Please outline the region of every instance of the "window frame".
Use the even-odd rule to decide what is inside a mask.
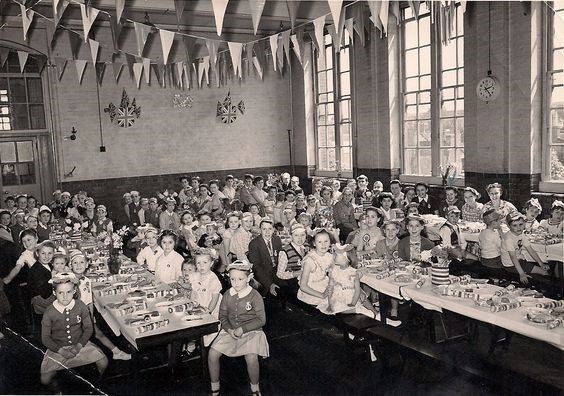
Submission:
[[[545,4],[543,8],[544,12],[541,13],[542,35],[543,40],[542,47],[543,78],[542,105],[543,109],[542,126],[542,156],[541,179],[539,183],[539,189],[541,192],[560,193],[564,193],[564,180],[552,180],[550,175],[551,155],[551,104],[552,84],[553,75],[560,72],[564,73],[564,68],[560,69],[552,69],[553,49],[553,43],[551,35],[552,28],[554,21],[554,13],[549,5]]]
[[[316,49],[312,45],[312,64],[314,80],[313,82],[314,96],[314,129],[315,151],[315,166],[314,175],[325,177],[339,177],[352,178],[353,176],[356,163],[355,155],[356,129],[356,122],[354,102],[354,53],[353,38],[349,38],[349,42],[346,46],[342,46],[339,51],[335,51],[333,40],[329,46],[323,42],[323,46],[326,54],[326,48],[333,47],[331,52],[332,56],[333,94],[334,123],[335,145],[335,157],[339,164],[341,163],[341,148],[350,146],[341,146],[341,141],[340,130],[341,126],[340,113],[340,104],[342,100],[349,100],[351,104],[350,109],[350,134],[351,140],[350,144],[351,152],[351,169],[342,171],[338,166],[335,170],[325,170],[319,169],[318,121],[319,99],[319,88],[317,57],[315,53]],[[340,75],[347,72],[342,72],[340,68],[341,49],[348,48],[349,58],[350,90],[349,94],[343,99],[340,86]],[[332,41],[332,37],[326,29],[323,37],[329,36]],[[343,35],[348,33],[344,30]]]
[[[400,166],[401,172],[399,176],[400,180],[408,183],[413,182],[424,181],[430,184],[442,184],[442,179],[439,168],[441,164],[441,151],[440,132],[441,120],[446,118],[441,116],[442,72],[442,45],[439,34],[439,26],[436,22],[432,23],[430,12],[424,17],[429,19],[430,38],[429,43],[430,51],[430,74],[431,82],[430,89],[421,90],[419,85],[416,95],[426,91],[430,93],[430,133],[431,144],[430,148],[431,156],[431,175],[409,174],[405,173],[406,165],[406,149],[404,128],[406,120],[405,116],[406,100],[405,96],[407,93],[405,85],[406,75],[406,63],[405,54],[406,50],[404,21],[412,21],[416,20],[415,16],[403,20],[403,13],[409,6],[401,7],[401,15],[400,26],[398,30],[399,36],[398,44],[399,48],[400,69],[399,78],[400,109],[399,113],[400,131],[400,156],[401,162]],[[464,175],[457,172],[457,176],[453,179],[453,184],[457,186],[464,186],[465,181]],[[453,40],[461,40],[464,45],[464,31],[460,37]],[[455,114],[452,118],[456,120],[464,117]],[[419,69],[417,75],[419,79],[421,75]],[[419,41],[416,48],[421,49]],[[464,14],[462,14],[462,23],[464,23]],[[458,64],[453,70],[459,70]],[[456,7],[460,7],[460,3],[456,3]],[[454,150],[458,149],[455,142]],[[462,62],[462,69],[464,74],[464,66]],[[421,149],[418,143],[416,149]],[[418,98],[415,103],[420,103]],[[448,45],[456,45],[454,42]],[[414,119],[418,122],[419,118]]]

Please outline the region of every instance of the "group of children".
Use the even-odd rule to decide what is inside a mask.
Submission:
[[[436,214],[446,218],[440,232],[441,243],[448,248],[451,260],[474,260],[501,276],[516,274],[522,283],[527,283],[531,274],[558,273],[557,267],[544,263],[532,248],[523,232],[538,229],[561,236],[564,217],[564,203],[555,200],[550,209],[550,218],[536,221],[542,209],[536,199],[529,200],[520,214],[511,203],[501,199],[502,188],[497,182],[485,188],[491,201],[481,205],[478,190],[468,187],[463,192],[464,202],[459,201],[457,188],[445,187],[445,198],[439,201],[429,194],[429,187],[423,183],[405,187],[397,180],[390,181],[390,192],[384,192],[383,183],[376,181],[371,190],[365,175],[351,181],[341,190],[341,181],[314,182],[312,194],[305,196],[297,180],[286,175],[266,186],[263,178],[246,175],[241,186],[229,175],[221,192],[215,179],[206,184],[198,178],[183,178],[181,192],[147,199],[134,191],[125,196],[124,212],[137,234],[132,257],[163,283],[179,282],[190,297],[219,319],[220,333],[207,337],[212,394],[219,393],[219,359],[220,355],[245,356],[253,394],[260,394],[258,356],[268,356],[268,343],[262,330],[266,317],[262,297],[250,286],[255,283],[248,255],[249,242],[260,235],[260,225],[265,217],[274,223],[278,233],[291,239],[278,253],[276,277],[295,283],[298,299],[327,313],[361,313],[375,318],[378,312],[363,285],[357,263],[365,254],[384,259],[400,258],[404,260],[427,261],[435,244],[426,237],[424,215]],[[62,368],[95,362],[101,374],[109,363],[104,353],[89,340],[92,335],[113,352],[114,360],[131,358],[105,337],[93,320],[91,286],[84,276],[88,258],[81,252],[59,252],[49,240],[49,223],[55,219],[73,218],[85,223],[84,229],[94,234],[114,229],[105,206],[97,205],[83,192],[74,196],[56,191],[52,204],[36,207],[38,202],[31,200],[29,208],[20,197],[0,213],[0,241],[16,245],[19,253],[11,269],[0,275],[0,322],[2,318],[2,288],[16,281],[23,268],[27,270],[35,303],[42,315],[42,341],[48,349],[41,370],[41,382],[56,390],[55,372]],[[483,221],[486,225],[479,238],[480,253],[468,249],[459,227],[459,221]],[[397,319],[397,302],[392,302],[390,316]],[[537,263],[525,261],[525,250]],[[499,232],[507,225],[507,233]]]

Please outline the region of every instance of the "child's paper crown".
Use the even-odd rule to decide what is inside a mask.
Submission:
[[[246,260],[236,260],[236,261],[228,265],[226,271],[228,272],[233,269],[244,271],[252,271],[253,264],[249,262]]]
[[[69,252],[69,262],[72,263],[74,259],[80,256],[84,257],[85,260],[86,258],[86,254],[82,251],[78,249],[76,249]]]
[[[195,256],[202,255],[209,255],[213,260],[217,260],[218,258],[218,254],[216,250],[212,248],[197,248],[195,251]]]
[[[352,244],[348,244],[342,245],[340,243],[336,243],[334,246],[334,252],[338,254],[343,254],[353,249],[354,249],[354,246]]]
[[[70,282],[76,285],[79,281],[75,274],[71,272],[59,272],[55,274],[54,274],[52,278],[50,279],[48,283],[55,285]]]

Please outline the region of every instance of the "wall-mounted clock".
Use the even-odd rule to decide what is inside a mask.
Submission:
[[[486,102],[492,101],[496,99],[500,94],[501,90],[501,86],[499,80],[495,77],[490,75],[483,78],[477,83],[476,91],[478,98]]]

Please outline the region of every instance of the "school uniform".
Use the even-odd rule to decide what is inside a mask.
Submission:
[[[268,242],[260,235],[250,241],[249,246],[249,260],[253,265],[253,270],[255,274],[255,278],[264,288],[263,293],[266,294],[269,290],[271,285],[276,282],[275,276],[278,259],[278,254],[282,248],[282,244],[280,238],[274,234]]]
[[[435,212],[439,210],[439,206],[437,200],[430,196],[431,195],[427,195],[423,199],[418,196],[414,197],[411,201],[419,204],[418,208],[419,214],[435,214]]]

